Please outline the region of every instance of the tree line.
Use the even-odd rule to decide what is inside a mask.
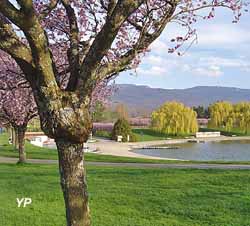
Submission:
[[[250,128],[250,102],[241,102],[234,104],[231,103],[226,101],[222,101],[214,104],[209,107],[210,117],[209,125],[207,125],[211,128],[223,128],[227,131],[231,131],[235,129],[239,130],[247,134],[249,132]]]

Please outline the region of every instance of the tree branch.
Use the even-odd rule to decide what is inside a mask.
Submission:
[[[80,79],[78,83],[78,90],[84,90],[92,91],[95,85],[97,79],[95,76],[95,72],[99,65],[102,59],[110,48],[119,31],[120,28],[127,19],[134,11],[138,9],[145,0],[132,1],[130,0],[119,0],[114,8],[110,17],[108,17],[104,25],[101,30],[96,37],[87,54],[81,66]]]
[[[9,19],[22,30],[26,37],[28,41],[31,50],[32,56],[36,71],[37,77],[37,81],[32,81],[27,78],[30,82],[33,82],[32,87],[34,87],[37,83],[41,87],[45,87],[49,88],[54,91],[58,90],[58,86],[54,75],[54,71],[53,62],[50,51],[48,45],[48,40],[44,30],[42,27],[33,7],[33,3],[32,0],[17,0],[17,1],[21,7],[17,15],[21,17],[18,21],[6,10],[1,3],[0,12]],[[6,7],[10,8],[11,4],[8,1],[4,0]],[[23,72],[28,76],[28,73]]]
[[[173,2],[173,3],[169,4],[169,8],[165,13],[160,20],[154,22],[153,26],[157,27],[156,28],[154,32],[149,33],[147,29],[153,25],[149,26],[146,22],[143,26],[138,27],[136,23],[135,23],[130,20],[131,21],[127,21],[138,30],[139,28],[140,34],[140,35],[135,45],[133,45],[131,49],[127,51],[127,53],[123,55],[118,59],[114,62],[107,63],[101,66],[100,67],[97,74],[97,80],[101,80],[106,78],[110,78],[127,69],[129,69],[131,64],[136,56],[143,52],[159,37],[166,26],[171,19],[172,16],[177,6],[177,4]]]
[[[74,10],[70,4],[71,3],[67,0],[62,0],[62,3],[65,8],[67,16],[69,21],[70,34],[70,47],[68,51],[68,56],[70,71],[70,76],[68,84],[66,90],[69,91],[74,91],[76,87],[77,83],[77,80],[79,76],[80,65],[79,52],[79,30],[77,22],[77,19]]]
[[[0,22],[0,49],[4,51],[10,55],[13,59],[15,59],[18,64],[24,72],[29,72],[26,77],[28,81],[32,83],[33,82],[37,80],[36,73],[34,73],[35,69],[35,65],[33,63],[31,51],[20,39],[15,33],[11,24],[4,23],[1,19]]]
[[[39,19],[42,20],[48,16],[51,12],[54,8],[55,9],[59,1],[60,0],[51,0],[49,4],[40,14]]]
[[[1,0],[0,8],[0,12],[10,20],[14,23],[17,24],[18,24],[22,23],[23,19],[23,16],[21,12],[16,8],[7,0]]]

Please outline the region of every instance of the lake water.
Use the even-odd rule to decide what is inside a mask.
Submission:
[[[133,152],[145,155],[157,157],[177,159],[187,160],[208,161],[215,161],[219,160],[230,161],[250,161],[250,140],[243,140],[239,141],[223,141],[217,142],[195,143],[188,143],[169,145],[163,145],[168,147],[170,146],[179,147],[179,149],[137,149],[133,150]]]

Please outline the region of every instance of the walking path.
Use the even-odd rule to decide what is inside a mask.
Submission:
[[[147,141],[143,142],[125,143],[121,143],[110,140],[100,139],[98,139],[98,142],[92,143],[88,143],[90,150],[99,150],[95,153],[100,154],[118,156],[127,157],[131,157],[149,159],[155,159],[176,160],[181,160],[179,159],[170,159],[158,157],[148,156],[141,154],[131,152],[132,149],[137,148],[141,148],[147,146],[154,146],[168,144],[175,144],[186,143],[186,142],[191,139],[173,139],[169,140]],[[207,138],[193,138],[190,140],[195,140],[209,142],[214,141],[235,140],[250,140],[250,136],[237,137],[233,137],[219,136],[221,137]]]
[[[87,162],[87,165],[92,166],[113,167],[121,167],[142,168],[164,168],[185,169],[214,169],[235,170],[250,170],[250,165],[241,164],[237,165],[233,164],[207,164],[191,163],[187,164],[181,163],[176,164],[172,163],[166,164],[161,164],[141,163],[120,163],[100,162]],[[29,159],[28,161],[27,159],[27,163],[40,164],[56,164],[59,162],[56,160],[51,160],[33,159]],[[18,158],[14,158],[0,157],[0,163],[10,163],[15,164],[18,160]]]

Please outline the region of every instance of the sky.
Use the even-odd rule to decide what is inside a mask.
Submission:
[[[155,88],[179,89],[188,88],[196,86],[220,86],[244,88],[250,89],[250,24],[249,26],[250,13],[245,13],[237,24],[232,23],[233,17],[232,13],[227,10],[217,10],[215,18],[210,20],[203,20],[195,25],[198,36],[198,43],[194,43],[183,56],[168,53],[168,49],[171,44],[170,40],[183,32],[182,27],[172,24],[167,26],[160,38],[153,43],[150,52],[142,58],[142,62],[136,71],[122,72],[116,80],[117,84],[129,84],[146,85]]]

